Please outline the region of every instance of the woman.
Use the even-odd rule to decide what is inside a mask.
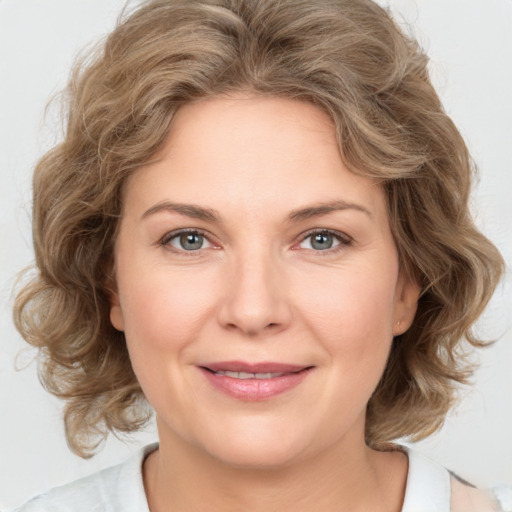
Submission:
[[[286,510],[499,510],[498,497],[477,490],[392,441],[403,436],[419,440],[438,429],[451,406],[456,386],[472,374],[460,339],[476,347],[484,345],[470,330],[492,294],[503,267],[498,251],[475,228],[467,209],[471,167],[466,147],[428,80],[426,58],[414,43],[401,34],[386,13],[370,1],[285,2],[237,0],[188,2],[161,0],[142,6],[115,30],[90,64],[78,69],[71,86],[66,139],[39,162],[34,179],[34,239],[39,275],[18,294],[15,313],[18,328],[27,341],[42,349],[44,385],[67,402],[65,417],[68,442],[77,455],[88,456],[106,431],[130,432],[147,421],[146,399],[156,413],[159,441],[128,463],[41,496],[19,510]]]

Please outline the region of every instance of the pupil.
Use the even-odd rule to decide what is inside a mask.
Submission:
[[[202,235],[190,233],[189,234],[185,234],[180,237],[180,243],[185,250],[193,250],[200,249],[202,245],[203,239]]]
[[[324,250],[331,248],[333,244],[333,240],[331,235],[322,233],[320,233],[313,236],[312,245],[313,249]]]

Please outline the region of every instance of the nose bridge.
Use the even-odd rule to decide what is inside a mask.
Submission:
[[[227,293],[220,308],[219,319],[225,327],[235,328],[249,335],[254,336],[269,330],[277,331],[286,327],[290,321],[291,313],[287,295],[286,277],[280,259],[269,246],[261,243],[252,243],[233,254],[228,264],[227,273]]]

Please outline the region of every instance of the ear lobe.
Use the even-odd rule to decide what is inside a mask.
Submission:
[[[124,321],[121,307],[118,300],[117,293],[115,300],[111,300],[110,316],[110,320],[113,327],[119,331],[124,331]]]
[[[420,286],[416,279],[402,272],[399,277],[396,292],[394,317],[393,330],[393,336],[400,335],[407,331],[412,324],[416,313],[421,290]]]
[[[107,293],[109,297],[110,307],[110,322],[114,328],[120,331],[124,331],[124,321],[118,293],[117,289],[117,285],[113,278],[109,278],[106,287]]]

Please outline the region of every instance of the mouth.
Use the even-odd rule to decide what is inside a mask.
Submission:
[[[223,375],[232,378],[245,380],[246,379],[269,379],[279,377],[286,374],[282,373],[252,373],[246,372],[224,371],[214,371],[213,373],[217,375]]]
[[[314,368],[313,366],[304,366],[270,362],[252,363],[237,361],[220,362],[203,364],[198,367],[214,389],[234,398],[245,401],[258,401],[267,400],[290,390],[298,386]]]

